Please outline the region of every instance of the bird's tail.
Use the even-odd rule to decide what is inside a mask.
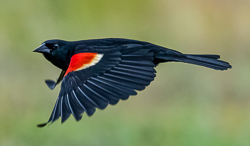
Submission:
[[[217,70],[227,70],[228,68],[232,68],[232,66],[227,62],[218,59],[221,57],[218,55],[201,55],[187,54],[183,54],[179,52],[173,50],[169,51],[165,53],[167,54],[159,54],[155,56],[156,58],[161,60],[161,62],[173,61],[180,62],[188,63],[202,66],[210,68]]]

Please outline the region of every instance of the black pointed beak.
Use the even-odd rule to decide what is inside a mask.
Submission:
[[[33,52],[44,53],[50,53],[50,49],[44,44],[42,44],[42,45],[35,49]]]

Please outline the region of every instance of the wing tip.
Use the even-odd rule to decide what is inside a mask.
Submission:
[[[48,122],[44,123],[38,124],[37,125],[38,128],[42,128],[46,126],[48,123]]]

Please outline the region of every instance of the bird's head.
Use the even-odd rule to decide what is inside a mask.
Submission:
[[[41,45],[33,51],[34,52],[42,53],[46,59],[50,61],[51,63],[60,68],[66,70],[69,64],[70,60],[70,53],[71,55],[70,47],[70,43],[66,41],[60,40],[48,40],[44,42]]]

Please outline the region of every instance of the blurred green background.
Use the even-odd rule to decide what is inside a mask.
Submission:
[[[250,146],[250,140],[250,41],[250,0],[244,0],[128,0],[124,1],[112,0],[45,0],[41,1],[25,0],[0,0],[0,76],[0,145],[6,146],[49,145],[122,146],[205,146]],[[31,52],[45,40],[55,38],[69,40],[74,40],[98,38],[119,37],[147,41],[186,53],[209,54],[220,54],[223,60],[230,62],[234,66],[232,70],[222,72],[183,63],[166,63],[157,67],[157,76],[148,88],[126,101],[121,101],[117,106],[110,106],[103,111],[99,110],[90,118],[85,115],[80,122],[76,122],[72,116],[62,126],[59,121],[42,129],[36,127],[36,124],[47,121],[54,105],[59,91],[59,87],[52,91],[45,85],[44,79],[56,79],[60,71],[51,64],[40,54]]]

